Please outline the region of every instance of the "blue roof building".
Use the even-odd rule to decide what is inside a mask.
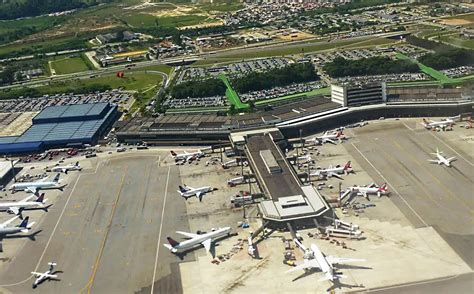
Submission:
[[[32,152],[37,152],[44,149],[73,146],[84,144],[96,144],[99,139],[112,125],[116,121],[120,114],[116,105],[112,105],[108,103],[94,103],[90,104],[81,104],[47,107],[33,118],[31,127],[25,131],[22,135],[15,137],[0,137],[0,154],[6,154]]]

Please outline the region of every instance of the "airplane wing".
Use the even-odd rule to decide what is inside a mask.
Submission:
[[[335,145],[336,144],[334,140],[330,139],[324,139],[324,142],[327,142]]]
[[[450,162],[457,160],[456,159],[456,157],[450,157],[452,158],[448,158],[447,161]]]
[[[320,268],[320,266],[316,259],[312,259],[310,260],[306,260],[302,263],[298,265],[287,271],[285,272],[288,273],[296,271],[312,268]]]
[[[327,174],[333,177],[335,177],[342,180],[343,179],[342,176],[339,175],[339,174],[332,172],[331,172]]]
[[[34,194],[36,194],[38,191],[36,187],[27,187],[26,190]]]
[[[37,277],[38,277],[44,274],[44,273],[35,272],[31,272],[31,274],[36,276]]]
[[[202,201],[202,197],[204,193],[200,192],[197,192],[196,195],[199,199],[200,203]]]
[[[33,194],[29,196],[20,201],[21,202],[26,202],[33,198],[33,197],[37,197],[35,196],[37,195]]]
[[[359,193],[364,197],[367,199],[368,199],[368,196],[366,192],[364,192],[360,191]]]
[[[180,231],[176,231],[176,233],[183,235],[190,238],[194,238],[200,236],[197,234],[191,233]]]
[[[0,224],[0,228],[4,228],[5,227],[12,222],[18,218],[20,216],[15,216],[17,217],[14,217]]]
[[[20,214],[19,213],[19,208],[17,207],[9,207],[9,210],[15,214],[16,215]]]
[[[210,252],[212,241],[211,239],[208,239],[206,240],[201,243],[204,247],[208,253]]]
[[[430,160],[432,159],[428,160],[429,162],[434,163],[438,163],[438,160]]]
[[[325,259],[331,264],[339,264],[343,263],[360,262],[364,262],[367,260],[363,259],[348,258],[344,258],[338,257],[329,256]]]

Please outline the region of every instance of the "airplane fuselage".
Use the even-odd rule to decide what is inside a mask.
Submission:
[[[14,184],[9,188],[13,191],[23,191],[28,189],[29,188],[36,188],[37,190],[50,189],[59,189],[65,186],[60,184],[56,182],[27,182],[25,183],[18,183]]]
[[[316,244],[312,244],[311,247],[312,252],[313,250],[313,255],[320,267],[321,271],[325,273],[332,282],[334,280],[333,269],[332,265],[328,263],[325,256],[322,253],[319,249]]]
[[[82,169],[81,167],[74,165],[70,165],[66,166],[58,166],[51,169],[52,172],[56,172],[73,171],[81,171]]]
[[[202,187],[200,188],[192,189],[184,192],[180,192],[181,195],[185,197],[190,197],[195,195],[199,193],[206,193],[212,191],[212,188],[210,187]]]
[[[21,230],[25,230],[25,228],[19,227],[6,227],[4,228],[0,228],[0,235],[4,235],[15,234],[21,232],[23,231]]]
[[[200,235],[192,239],[181,242],[177,245],[171,249],[171,252],[176,253],[178,253],[186,251],[192,249],[196,247],[201,246],[201,243],[208,239],[212,239],[213,241],[217,239],[219,239],[228,235],[232,232],[230,227],[223,227],[225,228],[220,228],[214,231]]]

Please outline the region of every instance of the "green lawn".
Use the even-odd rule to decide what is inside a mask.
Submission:
[[[304,44],[293,45],[289,44],[271,48],[259,49],[249,49],[253,52],[231,52],[223,54],[218,58],[231,58],[238,59],[267,57],[278,56],[282,56],[306,53],[346,47],[352,46],[351,48],[363,47],[380,45],[382,43],[387,45],[394,42],[385,38],[372,39],[370,38],[354,40],[349,39],[332,41],[328,42],[323,40],[314,41]]]
[[[245,110],[250,108],[249,104],[242,103],[238,95],[232,87],[229,81],[225,75],[220,73],[219,77],[224,83],[226,85],[227,89],[225,94],[231,104],[235,106],[236,110]]]
[[[124,19],[130,26],[138,28],[143,27],[154,27],[159,26],[169,28],[187,26],[196,25],[202,22],[208,18],[208,17],[200,15],[188,15],[169,17],[156,17],[152,15],[148,14],[132,14],[134,15],[125,16]]]
[[[453,85],[457,84],[461,84],[465,81],[474,78],[474,75],[469,76],[460,78],[451,78],[447,76],[443,73],[433,68],[427,66],[417,61],[412,59],[405,55],[397,52],[396,57],[400,59],[407,59],[417,63],[422,72],[423,72],[429,75],[440,83],[444,85],[448,85],[449,84]],[[406,82],[409,83],[416,83],[420,84],[423,82]],[[431,82],[433,81],[429,81],[427,82]]]
[[[286,100],[291,100],[297,98],[301,98],[302,96],[309,97],[317,95],[329,95],[331,92],[330,86],[325,88],[317,89],[312,91],[284,96],[266,100],[263,100],[255,102],[255,105],[263,105],[271,103],[278,102]]]
[[[153,65],[151,66],[150,66],[139,68],[139,71],[157,71],[165,73],[168,75],[172,72],[173,68],[172,66],[164,65]]]
[[[440,39],[442,41],[451,44],[455,46],[463,47],[469,49],[474,49],[474,40],[472,39],[465,39],[455,36],[451,35],[447,35],[445,36],[441,36]]]
[[[51,66],[53,70],[54,70],[56,75],[67,74],[85,71],[89,70],[89,68],[82,58],[81,56],[77,56],[77,54],[74,54],[73,57],[64,56],[52,58],[51,62]]]

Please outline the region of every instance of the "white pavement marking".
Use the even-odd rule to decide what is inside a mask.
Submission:
[[[162,228],[166,203],[167,194],[169,179],[171,166],[169,166],[168,169],[167,180],[166,180],[164,197],[163,204],[162,212],[159,230],[159,234],[157,242],[157,246],[155,260],[153,275],[153,278],[151,284],[151,293],[153,294],[157,268],[158,258],[160,249]]]
[[[54,227],[49,239],[42,253],[34,270],[32,271],[38,271],[38,269],[51,242],[64,213],[74,191],[81,176],[85,174],[87,175],[89,174],[93,174],[97,173],[97,171],[100,165],[100,161],[96,167],[95,171],[91,173],[87,173],[81,174],[78,176],[74,185],[62,210],[57,222]],[[29,277],[19,282],[10,284],[0,285],[0,287],[6,287],[15,286],[26,282],[33,277],[34,277],[34,275],[30,275]]]
[[[396,190],[394,186],[390,184],[386,178],[383,175],[368,159],[352,142],[351,144],[358,152],[369,164],[379,175],[385,182],[386,184],[390,186],[393,191],[396,192],[403,201],[410,209],[421,221],[427,228],[429,226],[421,217],[409,204],[400,193]]]

